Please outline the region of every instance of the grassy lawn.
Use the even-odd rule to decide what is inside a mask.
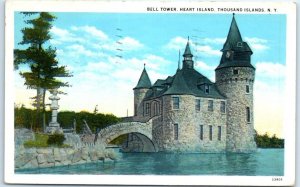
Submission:
[[[36,148],[41,148],[52,147],[55,145],[49,145],[48,143],[49,135],[45,134],[41,134],[37,133],[35,135],[35,140],[31,140],[24,142],[24,147],[27,148],[31,148],[35,147]],[[59,146],[54,146],[56,147],[65,148],[70,147],[72,146],[64,144]]]

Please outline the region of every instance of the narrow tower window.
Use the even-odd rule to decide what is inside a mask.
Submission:
[[[236,75],[240,72],[236,69],[234,69],[233,72],[234,75]]]
[[[221,101],[220,105],[220,109],[221,113],[225,113],[226,108],[225,107],[225,101]]]
[[[201,106],[200,99],[196,99],[195,102],[195,109],[196,111],[200,111]]]
[[[137,116],[137,104],[134,104],[134,116]]]
[[[251,121],[250,117],[251,119],[250,112],[250,107],[246,107],[247,123],[248,121],[249,123]]]
[[[178,124],[174,124],[174,140],[178,140]]]
[[[200,140],[203,140],[203,125],[200,125]]]
[[[179,102],[179,97],[172,97],[173,103],[173,109],[179,109],[179,104],[180,100]]]
[[[249,85],[246,85],[246,93],[250,93],[250,89]]]
[[[213,100],[208,100],[208,111],[213,111]]]
[[[209,128],[209,140],[212,141],[212,125],[210,125]]]
[[[158,115],[158,105],[156,101],[154,104],[154,116]]]
[[[149,103],[146,103],[146,109],[145,114],[148,115],[149,115],[150,110],[150,106]]]
[[[218,140],[221,141],[221,126],[218,126]]]

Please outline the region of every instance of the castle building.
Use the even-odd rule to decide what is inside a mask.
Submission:
[[[152,85],[145,67],[134,90],[134,121],[144,121],[153,120],[152,131],[152,138],[157,147],[157,151],[172,152],[252,152],[256,150],[256,145],[254,139],[253,106],[253,85],[255,77],[255,69],[251,64],[251,59],[252,51],[246,42],[243,41],[234,16],[234,14],[232,20],[227,38],[221,50],[222,56],[219,64],[215,70],[215,83],[204,76],[194,68],[193,56],[189,41],[188,41],[183,55],[182,68],[178,68],[175,74],[164,79],[159,79]]]

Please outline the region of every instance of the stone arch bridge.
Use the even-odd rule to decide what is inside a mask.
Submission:
[[[142,122],[124,122],[111,125],[101,130],[98,134],[98,136],[97,141],[103,143],[105,147],[106,146],[113,140],[118,137],[125,134],[134,133],[141,140],[143,145],[143,149],[142,152],[157,152],[157,147],[154,142],[152,136],[152,120],[148,120],[150,121],[144,123]]]

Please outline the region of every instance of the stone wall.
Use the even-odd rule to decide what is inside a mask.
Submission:
[[[15,129],[14,132],[14,136],[15,146],[19,146],[24,144],[23,143],[29,140],[34,140],[35,138],[35,137],[34,133],[30,130],[25,128],[20,128],[22,129]]]
[[[91,162],[95,162],[99,160],[103,161],[105,160],[113,160],[118,159],[116,155],[113,151],[109,149],[105,149],[104,145],[99,142],[94,145],[94,135],[81,137],[77,134],[69,133],[64,134],[66,139],[63,143],[72,147],[68,148],[57,148],[53,147],[43,148],[25,148],[23,145],[24,142],[30,140],[34,140],[34,133],[27,129],[15,129],[15,169],[33,168],[44,167],[52,167],[57,166],[78,164]]]
[[[253,106],[253,86],[255,75],[255,70],[251,68],[247,67],[231,67],[220,69],[216,71],[216,83],[220,92],[224,94],[227,98],[227,129],[227,151],[234,152],[250,152],[256,150],[256,145],[254,139],[254,126],[253,119],[254,121]],[[246,107],[250,107],[250,122],[247,121],[247,116]],[[249,87],[249,93],[246,93],[246,85],[250,86]],[[234,74],[232,70],[237,70],[239,74]]]
[[[175,152],[225,152],[226,138],[226,113],[220,113],[220,102],[226,100],[207,98],[200,98],[190,95],[175,95],[180,98],[180,105],[179,109],[173,109],[172,102],[172,96],[163,96],[163,102],[162,117],[153,121],[153,140],[156,141],[160,151]],[[195,107],[195,98],[200,99],[201,104],[200,107],[200,111],[197,111]],[[208,100],[213,100],[214,104],[214,108],[213,111],[208,111]],[[175,139],[175,135],[174,124],[178,124],[178,140]],[[203,140],[200,139],[200,125],[203,125]],[[212,126],[212,140],[209,139],[209,126]],[[218,140],[218,127],[221,126],[221,140]]]
[[[51,167],[67,165],[81,164],[86,163],[99,161],[110,160],[117,160],[117,155],[113,150],[107,149],[100,145],[97,145],[92,147],[70,148],[56,148],[52,147],[46,148],[24,148],[23,146],[19,146],[15,151],[15,169],[35,168],[42,167]]]
[[[142,89],[134,89],[134,114],[137,114],[133,116],[139,117],[143,117],[143,104],[142,100],[144,99],[145,95],[149,89],[144,89],[140,88]]]

